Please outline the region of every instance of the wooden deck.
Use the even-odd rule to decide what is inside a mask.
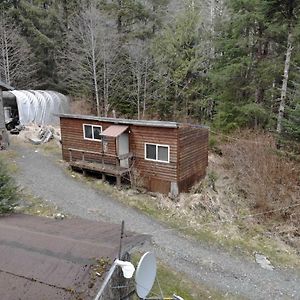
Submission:
[[[105,181],[105,176],[107,175],[116,176],[117,186],[121,186],[121,177],[126,174],[130,174],[130,163],[127,168],[120,166],[120,161],[124,159],[128,159],[132,158],[132,153],[127,154],[118,156],[104,153],[84,150],[71,148],[68,148],[69,152],[69,165],[74,168],[80,168],[83,172],[88,171],[92,171],[102,173],[102,177]],[[96,155],[100,157],[102,162],[88,161],[85,157],[89,154]],[[81,153],[81,159],[74,159],[73,154],[75,152]],[[106,163],[104,159],[108,157],[111,158],[115,161],[115,164],[111,163]]]
[[[86,170],[95,171],[101,173],[105,173],[109,175],[116,176],[121,176],[129,172],[129,168],[116,167],[118,166],[111,164],[105,164],[92,162],[80,160],[75,160],[77,161],[70,161],[69,164],[70,166],[82,169],[82,170]]]

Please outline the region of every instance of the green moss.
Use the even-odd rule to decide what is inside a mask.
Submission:
[[[4,164],[5,162],[5,167],[8,173],[9,174],[13,175],[14,174],[19,170],[15,160],[17,156],[17,154],[15,151],[11,150],[7,150],[5,151],[0,151],[0,162],[1,160]]]
[[[38,197],[33,196],[30,192],[26,191],[22,191],[20,196],[20,200],[18,205],[16,208],[17,211],[23,213],[33,215],[48,217],[52,217],[59,212],[60,212],[57,206],[45,201],[42,199]]]

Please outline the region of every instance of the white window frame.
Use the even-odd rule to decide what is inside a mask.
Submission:
[[[101,125],[89,124],[83,124],[83,136],[85,140],[88,140],[101,142],[103,140],[101,139],[94,139],[94,127],[97,127],[101,129],[101,134],[102,132],[102,127]],[[87,138],[85,135],[85,126],[91,126],[92,128],[92,138]]]
[[[145,160],[158,162],[165,163],[170,163],[170,146],[168,145],[163,144],[149,143],[145,143],[144,146],[144,156]],[[158,147],[162,146],[160,147],[166,147],[168,150],[168,159],[167,161],[163,160],[161,160],[157,159],[158,157]],[[148,158],[147,157],[147,145],[152,145],[156,146],[156,159],[152,159]]]

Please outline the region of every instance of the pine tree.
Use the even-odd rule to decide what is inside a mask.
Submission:
[[[56,2],[38,1],[14,1],[9,3],[7,10],[8,15],[11,16],[22,30],[21,34],[25,38],[34,54],[36,63],[38,68],[37,75],[40,81],[39,85],[35,88],[47,88],[60,89],[60,84],[58,78],[55,58],[58,50],[63,43],[63,27],[57,9]],[[32,86],[28,86],[28,88],[33,88]]]
[[[278,112],[277,123],[277,131],[280,135],[282,131],[282,121],[284,116],[284,112],[287,100],[288,81],[292,62],[293,58],[292,57],[296,42],[297,38],[299,39],[299,28],[298,28],[300,24],[298,20],[300,11],[300,5],[299,1],[295,0],[268,0],[265,6],[266,14],[270,20],[271,25],[278,30],[275,35],[279,41],[284,43],[286,45],[284,53],[285,58],[282,79],[280,100]]]
[[[200,30],[199,11],[188,5],[184,12],[178,16],[174,23],[167,26],[158,36],[153,42],[153,50],[155,61],[157,68],[157,82],[160,82],[159,91],[159,98],[156,104],[160,115],[164,118],[171,118],[175,119],[181,116],[188,117],[193,109],[194,101],[200,98],[201,90],[201,81],[203,81],[205,70],[205,65],[201,56],[201,43]]]
[[[269,20],[265,12],[265,2],[268,0],[258,0],[244,1],[230,0],[228,3],[228,9],[230,16],[227,22],[223,26],[222,34],[216,44],[216,62],[212,73],[212,77],[214,84],[215,96],[218,101],[218,112],[216,118],[216,124],[223,129],[229,129],[241,126],[248,126],[253,127],[262,126],[266,126],[269,121],[272,93],[274,93],[273,82],[277,78],[282,65],[280,58],[281,54],[278,50],[279,45],[275,43],[269,28]]]

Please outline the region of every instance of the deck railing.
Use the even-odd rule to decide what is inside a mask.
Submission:
[[[110,154],[102,152],[98,152],[86,150],[72,148],[68,148],[69,154],[69,158],[71,163],[73,160],[73,156],[72,152],[80,152],[82,156],[81,155],[81,159],[82,161],[86,161],[85,158],[86,158],[85,154],[89,154],[96,155],[101,157],[101,163],[104,168],[105,163],[104,160],[106,158],[114,158],[115,160],[115,165],[117,169],[120,169],[120,161],[126,159],[128,159],[132,157],[132,153],[130,152],[126,154],[119,155]]]

